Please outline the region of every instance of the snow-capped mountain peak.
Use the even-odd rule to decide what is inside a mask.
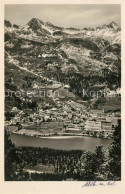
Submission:
[[[42,28],[42,24],[43,26],[44,24],[45,23],[40,20],[36,18],[32,18],[34,19],[31,19],[29,23],[27,25],[31,28],[35,30],[40,29]]]
[[[103,25],[102,28],[109,28],[117,30],[120,30],[120,27],[116,24],[117,23],[113,21],[107,25]]]
[[[113,28],[118,29],[120,27],[113,21],[108,25]]]

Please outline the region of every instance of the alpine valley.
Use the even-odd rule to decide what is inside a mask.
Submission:
[[[38,19],[34,18],[23,26],[19,26],[10,22],[5,20],[5,96],[5,180],[10,181],[59,181],[63,180],[98,181],[121,181],[121,29],[114,21],[108,24],[93,28],[90,27],[81,29],[73,28],[65,28],[54,25],[48,22],[46,23]]]

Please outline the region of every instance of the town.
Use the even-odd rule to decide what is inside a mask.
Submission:
[[[85,102],[79,100],[75,101],[75,95],[74,95],[68,91],[68,86],[66,85],[63,86],[58,84],[53,85],[44,87],[39,87],[40,91],[44,91],[44,95],[47,92],[52,98],[54,95],[54,105],[51,104],[51,102],[41,101],[38,104],[36,112],[29,108],[27,108],[20,110],[16,107],[12,108],[11,112],[14,116],[10,120],[5,122],[8,129],[13,130],[14,133],[22,134],[32,136],[54,136],[58,135],[73,136],[91,136],[103,138],[112,138],[114,130],[117,125],[119,120],[121,119],[121,115],[119,110],[111,111],[108,112],[103,109],[95,109],[88,107],[84,105]],[[112,100],[116,97],[112,95],[115,93],[110,91],[107,98]],[[64,100],[66,91],[69,98],[67,101]],[[92,102],[93,100],[95,98],[92,98]]]

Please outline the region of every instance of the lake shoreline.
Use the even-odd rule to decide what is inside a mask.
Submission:
[[[62,137],[66,138],[67,136],[67,138],[78,137],[91,137],[105,139],[111,139],[113,138],[105,137],[99,137],[91,135],[92,136],[89,135],[80,133],[80,134],[65,133],[59,133],[55,135],[56,134],[45,134],[43,135],[35,133],[36,134],[28,133],[30,134],[26,133],[20,133],[19,131],[16,131],[12,132],[12,133],[21,135],[30,137],[45,138],[56,138],[61,139]]]
[[[58,137],[57,138],[61,136],[68,137],[66,136],[74,137],[78,137],[76,136],[83,137],[91,137],[105,139],[113,139],[113,137],[107,136],[102,136],[100,135],[101,136],[97,135],[99,136],[95,135],[97,136],[90,134],[92,135],[85,133],[87,132],[81,133],[63,133],[65,132],[59,133],[41,133],[40,131],[29,129],[25,129],[23,128],[19,130],[16,126],[14,129],[15,130],[10,129],[9,130],[10,126],[6,126],[5,129],[10,133],[18,134],[20,135],[32,137],[43,138],[50,137],[50,138],[54,137]],[[13,128],[12,125],[11,128]]]

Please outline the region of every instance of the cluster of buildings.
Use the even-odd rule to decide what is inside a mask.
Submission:
[[[92,110],[91,109],[90,114],[85,123],[84,129],[84,133],[85,133],[91,136],[102,137],[107,137],[111,138],[113,135],[114,130],[118,123],[118,120],[122,119],[121,118],[121,117],[120,113],[108,113],[108,114],[103,112],[102,110]]]
[[[65,132],[68,133],[78,134],[81,133],[85,135],[93,136],[98,137],[108,138],[112,138],[115,127],[118,125],[118,120],[121,120],[121,116],[120,112],[114,113],[104,113],[104,110],[92,109],[88,110],[90,111],[80,111],[78,114],[76,113],[75,119],[71,121],[70,119],[70,123],[66,122],[65,121],[65,126],[67,123],[67,126]]]
[[[38,107],[35,112],[31,109],[27,108],[22,110],[23,111],[19,110],[14,106],[11,111],[15,116],[10,120],[9,124],[13,125],[20,124],[21,128],[20,126],[19,130],[22,128],[29,130],[28,129],[44,131],[47,135],[49,131],[51,136],[56,130],[56,134],[71,135],[86,135],[98,137],[111,138],[113,134],[116,124],[117,126],[118,120],[122,118],[119,111],[115,112],[105,113],[105,111],[101,109],[96,109],[88,108],[84,105],[84,101],[75,101],[75,95],[66,91],[68,91],[69,85],[62,85],[58,83],[48,86],[44,86],[42,87],[37,85],[35,88],[39,89],[41,96],[39,97],[49,98],[53,98],[54,102],[42,100],[43,101],[38,102]],[[95,92],[97,87],[97,89],[104,89],[106,85],[98,85],[93,87]],[[66,96],[69,98],[65,101]],[[117,93],[121,93],[118,90]],[[46,126],[45,123],[49,123]],[[55,125],[52,124],[55,123]]]
[[[121,117],[120,113],[105,113],[104,110],[92,109],[87,110],[83,105],[78,103],[71,100],[65,101],[59,101],[58,99],[55,107],[46,102],[45,101],[43,106],[47,108],[42,108],[42,105],[38,108],[37,112],[34,113],[32,109],[25,109],[22,111],[19,110],[15,107],[13,107],[12,112],[16,113],[14,118],[13,116],[11,120],[8,124],[15,125],[19,122],[22,127],[19,129],[23,128],[28,130],[29,129],[42,131],[43,129],[46,134],[51,130],[49,129],[53,128],[52,132],[54,132],[54,127],[56,130],[56,134],[71,135],[86,135],[91,136],[108,138],[112,138],[113,133],[116,125],[117,125],[118,121]],[[46,128],[45,126],[44,123],[48,123]],[[52,135],[55,133],[51,133],[48,135]],[[55,122],[55,125],[51,124]]]

